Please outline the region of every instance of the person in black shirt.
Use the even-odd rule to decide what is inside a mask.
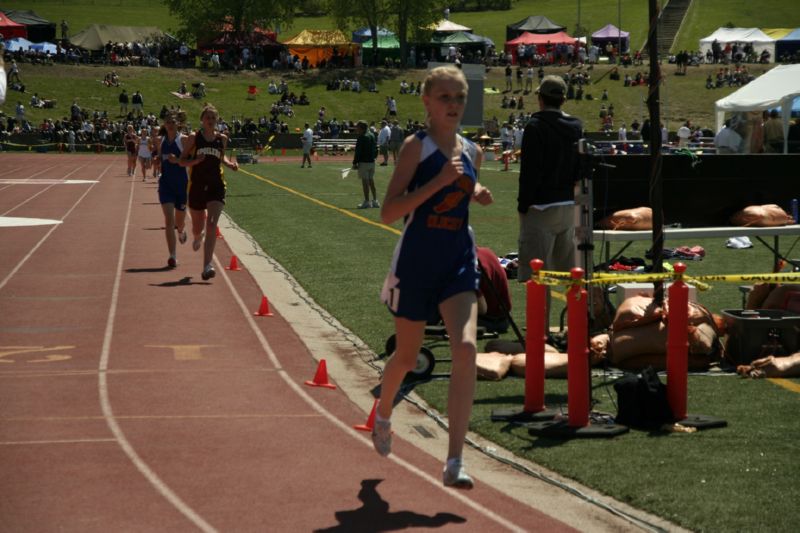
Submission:
[[[546,270],[567,271],[575,266],[575,187],[580,178],[580,169],[576,144],[583,134],[583,126],[580,120],[564,113],[561,109],[566,97],[567,87],[561,76],[545,76],[536,92],[540,111],[533,114],[524,131],[522,143],[522,158],[519,178],[518,211],[520,215],[519,246],[519,281],[524,282],[531,278],[530,260],[542,259]]]

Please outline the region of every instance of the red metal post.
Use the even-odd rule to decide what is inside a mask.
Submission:
[[[568,426],[573,427],[586,427],[589,423],[590,404],[589,397],[588,334],[588,317],[587,292],[581,283],[574,283],[567,293],[568,337]],[[571,273],[572,280],[582,280],[584,273],[582,268],[572,268]]]
[[[546,299],[546,286],[536,281],[539,277],[539,273],[545,264],[539,259],[534,259],[530,263],[533,274],[532,279],[526,282],[526,321],[527,333],[525,345],[526,352],[524,412],[535,413],[545,410],[544,398],[545,376],[545,367],[544,360],[546,337],[545,327]]]
[[[674,267],[676,277],[668,290],[668,328],[667,351],[667,394],[669,403],[673,416],[676,421],[685,419],[687,415],[688,336],[688,301],[689,289],[682,279],[687,265],[678,262]]]

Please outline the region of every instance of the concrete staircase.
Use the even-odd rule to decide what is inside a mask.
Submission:
[[[659,56],[663,58],[667,57],[682,23],[684,17],[693,0],[669,0],[666,6],[662,11],[659,21],[658,30],[658,48]],[[647,57],[648,53],[646,45],[642,50],[643,56]]]

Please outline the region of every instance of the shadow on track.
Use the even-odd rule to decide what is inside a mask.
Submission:
[[[376,532],[398,530],[416,527],[433,528],[440,527],[452,523],[466,523],[466,518],[450,513],[438,513],[432,517],[410,511],[403,511],[389,512],[389,503],[384,500],[377,491],[377,485],[383,481],[379,479],[369,479],[361,481],[361,489],[358,494],[359,501],[363,502],[363,506],[354,510],[340,511],[334,512],[339,524],[328,528],[315,530],[315,533],[348,533],[356,531],[367,531]]]
[[[174,269],[166,265],[165,266],[159,267],[130,268],[124,270],[127,273],[149,273],[164,272],[169,271]]]
[[[176,287],[181,286],[204,285],[210,285],[211,283],[204,281],[193,282],[191,276],[188,276],[176,281],[172,281],[164,282],[156,284],[152,283],[148,285],[155,287]]]

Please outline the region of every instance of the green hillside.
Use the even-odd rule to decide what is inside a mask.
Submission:
[[[471,27],[475,33],[489,36],[499,48],[505,40],[505,26],[531,15],[545,15],[558,24],[566,26],[568,32],[574,33],[578,24],[578,6],[580,6],[580,25],[590,33],[611,22],[631,33],[631,45],[637,49],[645,43],[648,19],[648,3],[641,0],[583,0],[568,2],[561,0],[519,0],[512,3],[512,9],[505,11],[453,12],[450,20]],[[58,23],[63,19],[67,21],[73,35],[92,23],[147,26],[157,26],[168,32],[174,32],[179,23],[159,0],[141,0],[136,3],[117,0],[3,0],[0,5],[4,9],[34,9],[39,15]],[[694,0],[676,42],[675,49],[695,49],[699,39],[709,34],[719,27],[730,23],[735,26],[769,28],[800,28],[800,10],[794,0],[760,0],[756,2],[744,0]],[[297,17],[291,26],[282,28],[280,38],[289,38],[303,29],[329,29],[335,26],[331,17]],[[356,27],[344,28],[351,31]]]
[[[740,0],[694,0],[685,18],[681,31],[677,37],[673,50],[679,50],[683,49],[696,50],[700,39],[712,33],[721,26],[730,25],[734,27],[779,28],[795,28],[800,27],[800,5],[794,0],[760,0],[756,2],[751,2]]]

